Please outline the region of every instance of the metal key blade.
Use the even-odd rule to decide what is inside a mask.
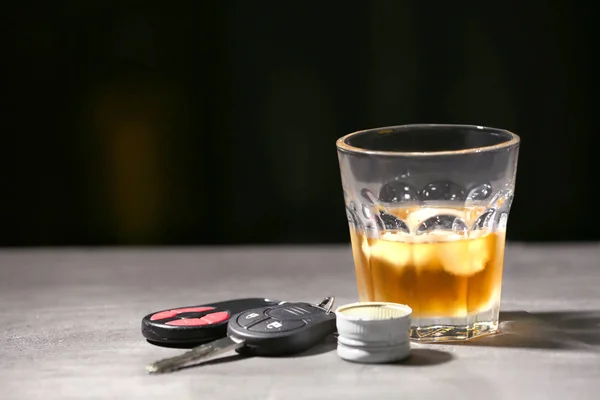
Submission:
[[[174,371],[182,368],[193,362],[229,351],[244,347],[244,342],[227,337],[209,343],[198,346],[180,355],[173,357],[160,360],[146,367],[147,372],[152,373],[162,373]]]

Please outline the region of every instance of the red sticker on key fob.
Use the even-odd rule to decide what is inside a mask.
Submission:
[[[229,313],[225,311],[221,312],[219,312],[208,314],[201,318],[201,320],[205,321],[209,324],[214,324],[225,321],[230,317]]]
[[[188,318],[178,319],[166,322],[165,325],[180,326],[201,326],[209,324],[214,324],[228,320],[229,316],[230,316],[228,312],[224,311],[225,312],[219,312],[208,314],[200,318]]]
[[[165,311],[159,312],[152,315],[149,319],[152,321],[170,318],[177,316],[178,314],[191,312],[200,313],[210,311],[215,309],[212,307],[185,307],[187,308],[182,308]]]
[[[166,322],[166,325],[177,326],[199,326],[206,325],[209,323],[200,318],[191,318],[189,319],[179,319]]]

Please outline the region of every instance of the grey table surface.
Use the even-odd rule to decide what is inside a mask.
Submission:
[[[502,300],[502,334],[461,344],[414,345],[410,359],[393,365],[367,365],[348,363],[337,357],[334,339],[303,356],[277,359],[239,358],[233,353],[216,362],[166,375],[147,375],[144,368],[149,362],[181,351],[149,345],[140,334],[140,318],[151,311],[244,296],[265,296],[279,299],[316,301],[329,294],[336,295],[338,305],[356,300],[356,290],[349,246],[80,249],[0,249],[0,399],[168,399],[429,399],[597,399],[600,388],[600,244],[527,245],[510,242],[507,251]]]

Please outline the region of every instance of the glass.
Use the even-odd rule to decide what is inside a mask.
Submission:
[[[507,221],[514,193],[520,137],[508,131],[478,126],[456,125],[428,125],[418,124],[371,129],[352,133],[337,140],[337,148],[360,301],[384,301],[406,304],[413,308],[411,338],[419,341],[463,340],[496,332],[498,324]]]

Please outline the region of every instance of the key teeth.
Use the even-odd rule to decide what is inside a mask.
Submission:
[[[151,374],[157,374],[165,372],[167,372],[165,368],[159,368],[161,367],[157,364],[159,363],[154,363],[147,366],[146,367],[146,371]]]
[[[171,372],[175,371],[181,368],[173,367],[162,367],[162,368],[157,364],[159,363],[153,363],[155,364],[151,364],[146,367],[146,371],[150,374],[159,374]]]
[[[147,371],[152,374],[172,372],[188,367],[192,363],[196,363],[196,366],[199,361],[203,361],[207,358],[212,357],[222,352],[239,348],[243,346],[243,341],[236,341],[236,338],[226,337],[213,342],[196,347],[180,355],[160,360],[151,364],[146,367]]]
[[[189,357],[188,353],[184,353],[183,355],[177,356],[169,359],[165,359],[149,364],[146,368],[147,372],[151,374],[158,374],[163,373],[172,372],[181,368],[181,366],[186,365],[186,361],[188,361]]]
[[[151,374],[159,373],[160,372],[158,367],[156,365],[152,364],[147,366],[146,367],[146,371]]]

